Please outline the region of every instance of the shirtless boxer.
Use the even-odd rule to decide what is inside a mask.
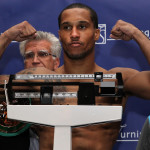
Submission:
[[[56,72],[62,74],[92,74],[95,72],[111,73],[122,72],[125,87],[124,88],[127,95],[123,98],[122,102],[118,102],[111,98],[100,98],[96,99],[96,105],[120,105],[124,107],[128,96],[130,94],[134,95],[148,99],[150,98],[150,80],[150,72],[148,71],[143,72],[139,73],[139,71],[133,69],[127,68],[114,68],[109,71],[99,66],[94,62],[95,50],[95,43],[98,39],[100,34],[98,27],[98,22],[96,13],[88,7],[83,4],[72,4],[63,10],[60,14],[58,19],[59,23],[59,37],[62,44],[63,49],[64,53],[64,65],[57,69]],[[120,122],[115,122],[98,125],[92,125],[87,127],[73,128],[72,131],[72,150],[111,150],[118,136],[119,131],[120,127]],[[149,55],[150,53],[149,49],[150,45],[149,39],[138,29],[134,26],[121,20],[119,20],[113,28],[110,36],[116,39],[129,40],[134,39],[139,45],[149,61],[150,59]],[[41,133],[41,137],[45,138],[44,142],[41,141],[41,150],[51,150],[53,146],[53,129],[49,129],[49,132],[45,132]],[[142,78],[142,81],[138,80]],[[69,102],[67,100],[66,104]]]

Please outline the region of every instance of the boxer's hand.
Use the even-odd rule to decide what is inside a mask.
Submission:
[[[114,39],[121,39],[127,41],[131,40],[132,38],[133,40],[134,34],[138,29],[133,25],[124,21],[120,20],[118,20],[114,27],[113,27],[111,32],[110,37]]]
[[[3,33],[6,38],[8,38],[8,40],[12,41],[16,41],[20,42],[25,40],[28,39],[32,39],[36,37],[36,31],[34,27],[26,21],[24,21],[10,28]]]

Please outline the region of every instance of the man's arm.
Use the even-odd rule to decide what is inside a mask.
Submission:
[[[32,25],[30,25],[27,21],[23,21],[25,22],[22,22],[10,28],[0,35],[0,58],[1,58],[4,52],[7,47],[11,42],[12,41],[16,41],[20,42],[26,40],[26,39],[35,38],[36,34],[36,31]]]
[[[150,99],[150,71],[144,71],[140,72],[134,69],[128,68],[121,68],[118,67],[114,68],[110,70],[109,69],[109,73],[112,73],[121,72],[122,74],[124,85],[124,91],[127,96],[136,96],[146,99]]]
[[[147,59],[150,65],[150,41],[138,28],[131,24],[121,20],[120,21],[119,19],[113,28],[111,32],[110,37],[116,39],[121,39],[127,41],[132,40],[132,39],[136,41],[140,47],[142,51]]]
[[[150,99],[150,71],[143,71],[138,73],[137,73],[133,76],[132,76],[125,81],[124,84],[124,88],[125,92],[129,95],[133,95],[146,99]]]

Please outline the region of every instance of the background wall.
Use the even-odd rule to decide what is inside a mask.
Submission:
[[[7,29],[14,25],[26,20],[34,26],[38,30],[48,31],[54,33],[58,38],[58,28],[57,17],[62,9],[69,4],[75,2],[79,2],[84,3],[90,6],[95,9],[98,15],[99,19],[99,28],[101,28],[101,36],[100,40],[96,43],[96,55],[95,59],[97,64],[107,69],[110,69],[114,67],[127,67],[136,69],[140,71],[145,70],[150,70],[150,67],[135,41],[126,42],[119,40],[113,40],[109,38],[110,31],[118,19],[121,19],[128,22],[132,23],[140,29],[149,37],[150,27],[150,20],[149,22],[150,15],[149,11],[150,5],[150,1],[148,0],[142,1],[144,0],[110,0],[56,0],[29,0],[31,1],[23,0],[0,0],[0,33],[4,32]],[[123,116],[121,129],[120,134],[116,143],[113,150],[135,150],[141,129],[145,120],[150,113],[150,101],[149,101],[134,97],[130,97],[127,102],[126,109]],[[23,69],[23,60],[19,53],[18,44],[17,42],[12,42],[7,49],[0,61],[0,74],[13,74]],[[61,56],[61,64],[63,64],[63,59]]]

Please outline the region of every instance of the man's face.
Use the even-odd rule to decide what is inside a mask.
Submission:
[[[25,69],[29,68],[40,67],[44,67],[48,69],[53,70],[57,69],[59,65],[59,59],[57,58],[53,59],[51,53],[51,45],[48,41],[44,40],[38,41],[32,40],[34,41],[31,41],[26,44],[25,51],[25,62],[24,60]]]
[[[90,13],[87,9],[79,8],[71,8],[73,9],[68,9],[66,10],[62,13],[60,26],[59,35],[60,40],[62,43],[63,49],[65,53],[69,58],[74,59],[82,59],[94,50],[95,42],[99,37],[99,29],[95,29],[92,21],[90,17]]]

